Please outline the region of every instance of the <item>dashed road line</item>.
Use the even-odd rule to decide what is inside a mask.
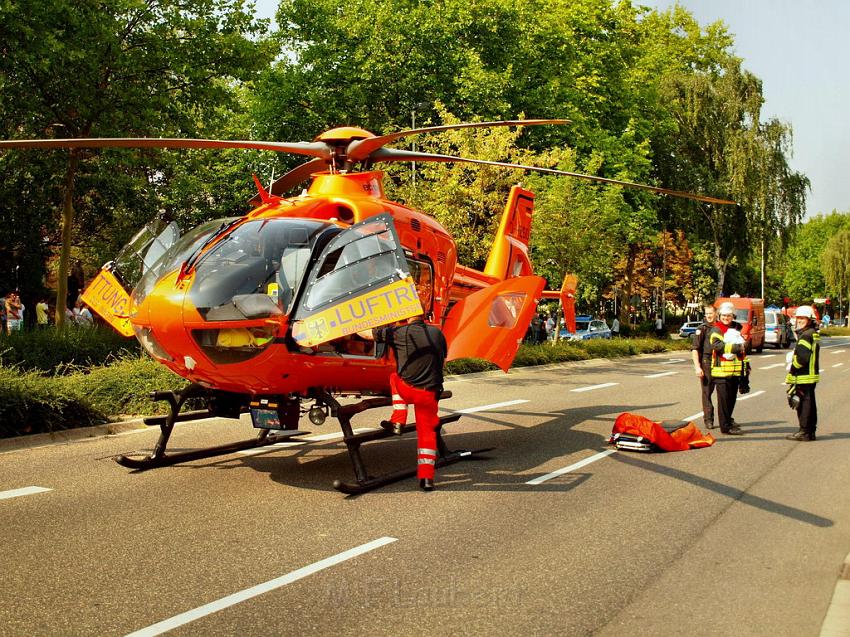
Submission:
[[[659,364],[663,365],[676,364],[686,362],[686,359],[683,359],[676,358],[672,359],[668,359],[667,361],[663,361]]]
[[[738,402],[752,398],[760,395],[765,393],[765,391],[764,390],[761,390],[746,394],[737,398],[737,402]]]
[[[469,414],[487,410],[490,410],[529,402],[529,400],[523,399],[517,399],[519,400],[514,400],[476,407],[467,408],[458,410],[452,413]]]
[[[616,452],[616,448],[598,453],[583,460],[540,477],[527,481],[526,484],[533,485],[538,485],[551,479],[581,468]]]
[[[258,455],[277,449],[295,447],[303,445],[309,442],[320,442],[343,438],[343,434],[341,431],[332,433],[317,435],[290,441],[285,441],[254,449],[243,450],[236,453],[243,456]],[[375,430],[375,428],[357,428],[352,431],[356,434]]]
[[[0,500],[7,499],[51,491],[53,489],[35,486],[26,487],[17,489],[0,492]]]
[[[831,366],[834,368],[840,367],[844,365],[844,363],[838,363]]]
[[[644,378],[657,378],[678,374],[678,372],[674,371],[668,371],[670,372],[665,372],[647,375],[644,376]]]
[[[583,392],[614,386],[619,385],[619,383],[609,382],[610,383],[605,383],[594,385],[577,388],[570,390],[572,392]]]
[[[838,354],[845,353],[846,350],[838,350],[831,352],[831,354]]]
[[[777,356],[777,354],[762,354],[758,357],[761,359],[771,358]]]
[[[153,637],[169,631],[242,602],[299,580],[323,570],[396,541],[397,538],[383,537],[335,555],[277,578],[233,594],[162,621],[127,635],[127,637]]]
[[[765,366],[758,368],[760,370],[767,370],[783,366],[785,364],[783,363],[776,363],[771,365]]]

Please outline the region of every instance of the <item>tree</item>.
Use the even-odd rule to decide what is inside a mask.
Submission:
[[[821,264],[823,268],[825,280],[828,287],[828,291],[839,296],[839,312],[844,299],[850,298],[850,229],[843,229],[829,239],[821,255]]]
[[[5,0],[0,6],[0,108],[3,112],[3,133],[14,137],[165,136],[188,136],[206,131],[204,122],[218,122],[217,114],[237,106],[236,83],[251,80],[271,60],[272,48],[260,37],[265,24],[254,20],[240,0],[199,0],[189,5],[178,0],[27,0],[24,7],[16,0]],[[55,323],[63,325],[67,278],[75,220],[75,206],[83,205],[77,183],[81,173],[111,153],[96,153],[75,149],[67,153],[59,192],[62,200],[62,233]],[[152,191],[156,178],[149,174],[147,187]]]
[[[791,298],[793,303],[798,304],[810,302],[813,298],[823,296],[826,292],[826,283],[821,258],[829,239],[845,230],[850,230],[850,213],[839,213],[835,212],[827,216],[819,215],[798,227],[792,235],[785,257],[783,282],[785,287],[785,295]]]

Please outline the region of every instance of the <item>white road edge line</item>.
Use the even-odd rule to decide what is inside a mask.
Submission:
[[[665,372],[647,375],[644,375],[644,378],[657,378],[678,374],[678,372],[674,371],[668,371],[670,372]]]
[[[387,536],[378,539],[335,555],[277,578],[230,595],[129,634],[125,637],[153,637],[169,631],[173,629],[247,600],[271,591],[338,564],[398,540]]]
[[[683,420],[687,422],[696,420],[699,418],[704,416],[704,412],[702,411],[690,416],[683,419]]]
[[[616,452],[616,449],[611,449],[596,454],[569,466],[531,480],[525,483],[529,485],[538,485],[553,478],[560,476],[564,474],[581,468]]]
[[[760,395],[765,393],[765,391],[764,390],[760,390],[738,397],[737,400],[738,402],[752,398]]]
[[[672,358],[674,359],[669,359],[658,364],[664,365],[675,364],[686,362],[686,359]]]
[[[53,489],[35,486],[26,487],[17,489],[0,492],[0,500],[40,493],[51,491]]]
[[[619,385],[619,383],[609,382],[610,383],[605,383],[594,385],[582,387],[570,390],[572,392],[582,392],[614,386]]]

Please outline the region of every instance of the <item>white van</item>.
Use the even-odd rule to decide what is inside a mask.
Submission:
[[[789,346],[793,339],[793,332],[788,318],[779,311],[769,310],[765,310],[765,344],[769,344],[778,349],[785,349]]]

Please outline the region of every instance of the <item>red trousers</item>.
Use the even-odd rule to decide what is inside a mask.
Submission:
[[[439,424],[438,407],[438,401],[435,391],[413,387],[401,379],[397,374],[393,373],[390,378],[394,409],[391,421],[405,425],[406,407],[397,410],[396,395],[406,404],[412,404],[414,409],[417,437],[417,477],[433,479],[435,474],[435,466],[438,454],[437,447],[437,436],[436,431]]]

